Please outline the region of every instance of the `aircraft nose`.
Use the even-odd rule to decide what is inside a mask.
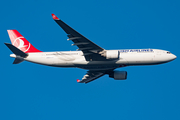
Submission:
[[[172,54],[172,60],[176,59],[178,57],[176,55]]]

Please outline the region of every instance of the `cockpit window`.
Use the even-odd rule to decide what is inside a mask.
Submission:
[[[167,54],[171,54],[171,52],[167,52]]]

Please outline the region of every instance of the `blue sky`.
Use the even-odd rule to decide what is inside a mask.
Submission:
[[[88,84],[78,84],[75,79],[81,79],[86,72],[85,70],[72,68],[54,68],[26,62],[16,65],[12,65],[13,59],[8,56],[12,52],[4,45],[4,41],[10,43],[10,41],[7,33],[7,29],[16,29],[39,50],[46,51],[63,51],[76,50],[77,48],[71,45],[72,41],[68,41],[65,32],[52,20],[51,13],[53,13],[76,30],[100,46],[106,49],[126,49],[154,48],[167,50],[180,57],[179,44],[180,46],[180,14],[180,1],[176,0],[152,0],[148,1],[138,0],[128,0],[124,1],[120,0],[92,0],[88,1],[80,0],[53,0],[49,1],[45,0],[35,0],[27,1],[17,0],[1,1],[0,8],[1,17],[0,22],[1,43],[0,46],[1,61],[0,76],[0,119],[5,120],[60,120],[85,120],[99,119],[110,120],[130,120],[134,119],[141,120],[157,120],[161,119],[166,120],[172,119],[176,120],[180,120],[180,99],[179,94],[180,90],[179,63],[179,58],[169,63],[160,65],[152,66],[127,67],[117,70],[124,70],[128,72],[128,79],[125,81],[116,81],[110,78],[106,75]]]

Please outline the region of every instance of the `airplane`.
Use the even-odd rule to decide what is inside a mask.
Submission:
[[[154,65],[166,63],[176,59],[176,56],[170,52],[165,50],[155,49],[134,49],[112,50],[107,50],[99,46],[88,39],[76,31],[53,14],[52,15],[54,20],[67,34],[68,38],[67,40],[73,42],[72,46],[76,46],[80,48],[75,51],[67,51],[47,52],[43,52],[37,49],[30,43],[16,30],[7,30],[12,44],[6,43],[4,44],[15,54],[10,54],[10,58],[11,57],[15,58],[13,64],[18,64],[24,61],[27,61],[43,65],[51,66],[56,67],[71,67],[85,69],[89,71],[83,76],[82,80],[77,79],[77,83],[88,83],[106,74],[111,78],[113,78],[116,80],[127,80],[127,71],[118,71],[114,69],[119,68],[130,66],[147,65]]]

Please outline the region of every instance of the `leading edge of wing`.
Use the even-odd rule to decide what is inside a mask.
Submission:
[[[87,51],[103,51],[104,49],[94,43],[79,33],[68,25],[61,20],[56,16],[53,14],[52,15],[52,16],[56,23],[68,34],[69,40],[72,40],[74,43],[74,45],[78,45],[76,46],[80,48],[78,49],[84,51],[82,52]]]
[[[76,36],[81,37],[81,34],[76,31],[64,22],[58,18],[55,14],[51,14],[56,23],[68,34],[72,34]]]
[[[97,71],[99,72],[95,71],[89,71],[86,73],[87,74],[83,76],[82,80],[77,79],[77,82],[80,83],[88,83],[106,74],[102,72]]]

